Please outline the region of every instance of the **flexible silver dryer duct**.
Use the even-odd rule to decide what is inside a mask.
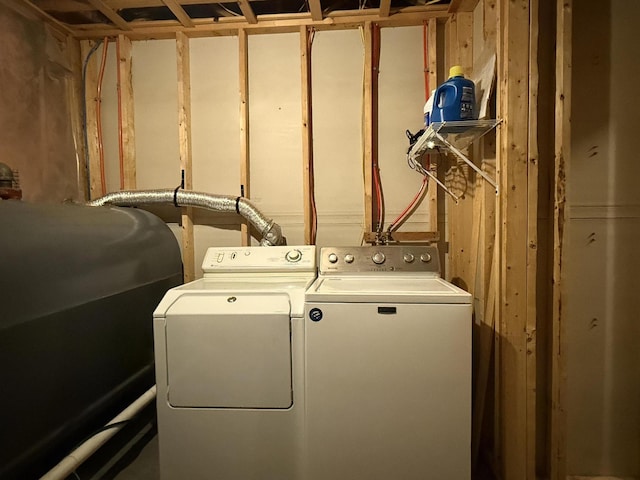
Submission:
[[[242,216],[258,230],[262,236],[261,245],[269,246],[286,244],[286,240],[282,234],[281,227],[272,220],[267,218],[250,202],[242,197],[237,197],[182,190],[163,189],[159,190],[124,191],[110,193],[87,204],[93,206],[102,206],[107,204],[119,206],[137,206],[155,204],[172,204],[178,207],[198,207],[219,212],[236,213]]]

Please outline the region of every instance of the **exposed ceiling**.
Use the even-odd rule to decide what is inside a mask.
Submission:
[[[92,38],[122,34],[135,38],[157,38],[169,36],[181,29],[191,35],[223,35],[239,28],[252,30],[269,29],[293,30],[303,25],[325,28],[348,28],[352,24],[370,21],[391,25],[418,24],[429,18],[445,17],[457,11],[470,11],[479,0],[238,0],[234,1],[220,0],[215,2],[200,0],[23,0],[24,4],[64,33],[80,38]]]

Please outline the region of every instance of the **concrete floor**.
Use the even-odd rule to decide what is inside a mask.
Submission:
[[[118,473],[114,480],[160,480],[158,444],[158,439],[157,435],[150,440],[131,464]]]

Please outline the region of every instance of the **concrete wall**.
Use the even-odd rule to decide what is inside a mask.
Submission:
[[[567,353],[568,473],[576,475],[606,475],[640,477],[640,314],[636,305],[640,254],[637,246],[640,236],[640,162],[638,156],[638,127],[640,123],[640,97],[637,92],[640,75],[640,58],[637,51],[637,26],[640,21],[640,2],[609,0],[602,2],[574,2],[573,74],[572,97],[572,152],[568,185],[569,212],[566,257],[566,335]]]
[[[362,118],[363,46],[359,30],[316,32],[313,47],[313,80],[314,144],[319,245],[355,245],[361,242],[363,219]],[[249,87],[251,200],[282,226],[290,245],[304,242],[302,173],[301,78],[299,35],[295,34],[254,35],[249,36]],[[229,195],[240,195],[240,148],[237,37],[191,39],[193,166],[194,189]],[[392,222],[411,200],[421,185],[421,176],[407,167],[406,160],[407,141],[404,131],[421,128],[424,99],[422,55],[422,27],[382,29],[380,88],[380,162],[387,211],[387,222]],[[173,188],[179,184],[176,59],[174,40],[133,42],[133,70],[138,188]],[[108,191],[118,190],[117,105],[116,101],[115,56],[112,47],[104,81],[103,117]],[[207,246],[240,244],[239,228],[233,217],[216,219],[215,225],[196,225],[195,236],[197,273]],[[425,204],[401,229],[424,232],[428,214]]]
[[[59,201],[78,198],[78,168],[70,125],[70,116],[66,99],[66,79],[69,72],[63,48],[48,32],[41,21],[31,18],[11,9],[2,2],[0,10],[0,161],[19,171],[23,199],[30,201]]]

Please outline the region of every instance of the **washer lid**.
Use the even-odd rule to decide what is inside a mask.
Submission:
[[[343,303],[360,302],[457,304],[471,304],[471,294],[440,278],[434,277],[415,277],[366,276],[321,277],[308,289],[306,297],[306,301],[339,302]]]

